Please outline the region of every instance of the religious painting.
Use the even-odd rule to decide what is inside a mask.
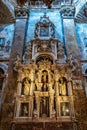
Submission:
[[[40,29],[40,36],[44,37],[48,37],[49,35],[49,26],[41,26]]]
[[[29,103],[21,103],[20,116],[24,117],[28,117],[29,113]]]
[[[70,103],[68,102],[61,102],[60,104],[61,116],[70,116]]]

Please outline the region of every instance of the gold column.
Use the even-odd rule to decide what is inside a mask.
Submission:
[[[49,109],[50,113],[50,118],[55,117],[54,104],[54,90],[53,90],[49,92],[50,98],[50,105]]]
[[[31,77],[31,84],[30,91],[30,95],[33,95],[35,87],[35,82],[34,84],[35,76],[35,70],[31,70],[30,79]]]
[[[37,118],[39,118],[40,112],[40,92],[36,91],[35,93],[36,103],[36,112],[33,114],[36,114]]]
[[[58,81],[59,77],[58,70],[55,70],[54,72],[55,76],[54,74],[55,78],[55,92],[56,98],[55,96],[56,104],[56,116],[59,117],[59,107],[58,100],[59,92]]]
[[[20,95],[21,95],[22,84],[21,81],[18,81],[18,83],[17,87],[18,85],[17,90],[17,94]]]

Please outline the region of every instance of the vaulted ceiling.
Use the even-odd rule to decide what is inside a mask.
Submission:
[[[11,4],[11,3],[6,0],[0,0],[0,24],[6,24],[13,23],[15,20],[14,12],[14,8]]]
[[[17,4],[17,0],[0,0],[0,28],[2,24],[8,24],[16,22],[15,21],[14,8],[18,6]],[[86,0],[73,0],[73,2],[72,2],[74,5],[76,9],[75,20],[75,22],[80,23],[87,23],[87,5]],[[29,0],[33,2],[34,1],[36,2],[37,0]],[[56,1],[60,1],[58,0],[53,0]]]

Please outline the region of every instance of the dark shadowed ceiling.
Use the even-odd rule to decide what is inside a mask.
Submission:
[[[19,6],[17,4],[17,0],[0,0],[0,27],[1,29],[1,25],[4,24],[8,24],[13,23],[15,22],[15,18],[14,11],[15,7]],[[52,4],[55,4],[56,1],[59,5],[58,1],[59,2],[62,1],[66,1],[65,3],[66,5],[67,1],[71,1],[71,3],[73,3],[76,9],[75,21],[78,23],[87,23],[87,5],[86,0],[73,0],[74,1],[70,0],[54,0]],[[25,6],[30,6],[31,8],[32,4],[35,5],[36,3],[38,7],[41,7],[39,6],[38,5],[38,3],[41,3],[41,1],[43,5],[44,3],[45,5],[44,0],[26,0],[29,2],[26,2]],[[28,3],[31,2],[31,4]],[[83,3],[81,2],[83,1]]]

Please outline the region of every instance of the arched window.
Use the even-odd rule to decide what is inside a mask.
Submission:
[[[5,77],[4,72],[0,67],[0,90],[2,90],[3,85],[3,81]]]

